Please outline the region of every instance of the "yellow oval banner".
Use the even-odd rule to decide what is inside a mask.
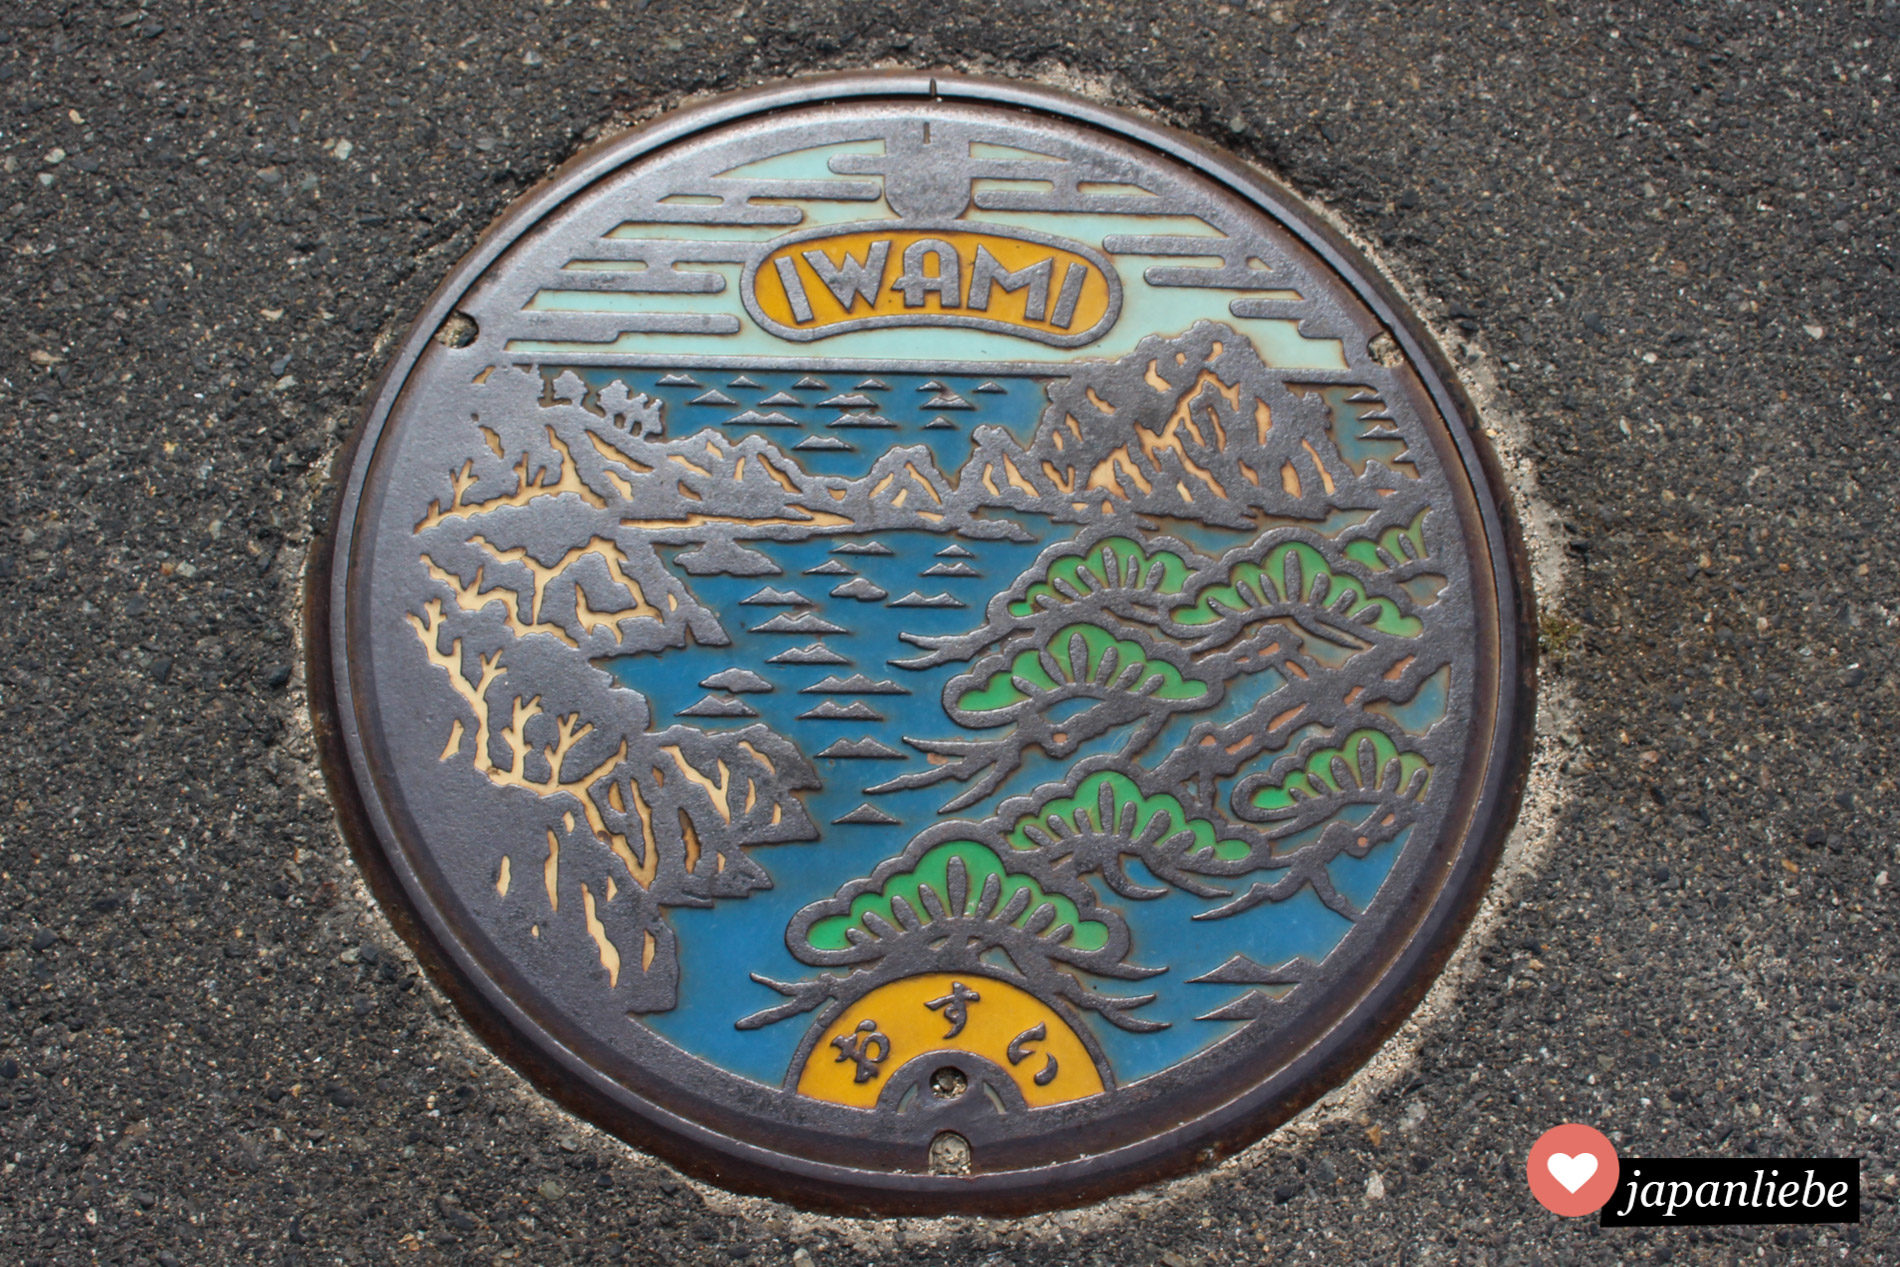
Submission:
[[[761,326],[783,339],[809,341],[851,331],[892,326],[951,326],[982,329],[1063,347],[1083,346],[1106,333],[1120,313],[1122,284],[1106,257],[1084,245],[1024,231],[962,225],[896,227],[888,224],[860,224],[804,233],[771,245],[746,268],[742,290],[748,311]]]
[[[1086,1045],[1066,1019],[1052,1007],[1021,988],[999,979],[972,974],[926,973],[893,981],[873,990],[836,1016],[810,1048],[795,1084],[800,1094],[855,1108],[871,1108],[885,1098],[893,1075],[913,1061],[935,1054],[952,1070],[963,1060],[973,1078],[983,1069],[1007,1080],[1028,1107],[1044,1107],[1102,1094],[1107,1086]]]

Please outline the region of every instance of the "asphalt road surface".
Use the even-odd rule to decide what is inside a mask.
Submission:
[[[1896,498],[1900,6],[1884,1],[1597,6],[1266,3],[487,3],[9,3],[0,17],[0,438],[0,1006],[0,1262],[934,1264],[1894,1260],[1900,1258],[1895,997]],[[860,1222],[822,1218],[700,1187],[554,1109],[471,1039],[360,886],[312,762],[300,656],[300,572],[331,492],[331,464],[408,314],[509,200],[593,137],[692,96],[814,71],[882,65],[973,70],[1071,85],[1174,123],[1274,170],[1361,235],[1435,317],[1541,490],[1547,747],[1539,819],[1460,973],[1380,1071],[1214,1176],[1076,1213],[1017,1221]],[[1859,1226],[1612,1230],[1547,1214],[1524,1185],[1524,1155],[1544,1128],[1569,1119],[1602,1127],[1628,1155],[1863,1156]]]

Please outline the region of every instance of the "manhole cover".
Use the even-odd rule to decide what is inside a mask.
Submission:
[[[1252,1140],[1351,1071],[1419,998],[1486,883],[1520,785],[1529,673],[1510,531],[1458,396],[1388,289],[1284,190],[1170,132],[1021,85],[862,76],[807,83],[684,112],[584,156],[512,211],[450,277],[402,350],[370,414],[342,496],[321,646],[335,771],[365,865],[469,1016],[546,1089],[601,1124],[721,1182],[835,1208],[1006,1210],[1075,1202],[1195,1165]]]

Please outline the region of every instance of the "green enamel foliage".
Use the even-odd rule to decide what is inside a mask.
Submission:
[[[929,887],[945,910],[950,907],[947,873],[951,858],[961,858],[970,876],[963,911],[950,910],[952,918],[974,912],[984,885],[992,875],[1002,884],[996,909],[1003,909],[1017,892],[1027,890],[1031,898],[1014,924],[1024,926],[1042,906],[1052,906],[1056,912],[1055,927],[1068,926],[1071,930],[1062,943],[1083,951],[1095,951],[1108,943],[1109,930],[1103,923],[1083,919],[1074,902],[1065,896],[1046,894],[1031,877],[1009,874],[991,849],[973,841],[951,841],[927,850],[912,869],[891,876],[880,891],[854,897],[848,914],[823,918],[812,925],[805,940],[817,950],[841,950],[850,947],[846,929],[862,924],[867,913],[896,928],[904,925],[893,909],[900,898],[920,920],[930,921],[929,909],[919,894]]]
[[[1410,559],[1425,559],[1427,552],[1423,525],[1429,511],[1422,511],[1405,527],[1392,526],[1384,530],[1376,540],[1362,539],[1350,542],[1343,549],[1348,557],[1372,571],[1385,571]]]
[[[1022,851],[1038,848],[1025,829],[1053,816],[1065,820],[1082,834],[1097,834],[1116,830],[1125,806],[1136,806],[1136,817],[1128,836],[1140,839],[1158,815],[1169,820],[1161,839],[1167,839],[1184,830],[1192,831],[1196,842],[1184,852],[1187,856],[1207,854],[1224,861],[1245,857],[1250,847],[1241,841],[1220,839],[1216,828],[1204,818],[1189,817],[1179,801],[1169,794],[1143,795],[1132,779],[1116,771],[1101,771],[1084,779],[1073,795],[1048,802],[1034,816],[1020,820],[1007,836],[1009,843]],[[1101,793],[1106,786],[1113,800],[1107,823],[1103,821]]]
[[[1111,650],[1117,658],[1109,678],[1118,680],[1132,663],[1144,666],[1135,683],[1143,688],[1157,676],[1162,683],[1150,693],[1152,698],[1177,701],[1206,697],[1209,688],[1203,682],[1184,680],[1178,670],[1164,661],[1149,661],[1141,644],[1119,639],[1095,625],[1065,625],[1051,637],[1049,650],[1033,649],[1018,653],[1008,669],[994,673],[983,687],[966,693],[955,703],[958,708],[972,712],[997,711],[1032,698],[1017,685],[1018,681],[1039,692],[1053,692],[1068,684],[1093,681]],[[1072,652],[1072,644],[1079,636],[1084,652],[1078,659]]]
[[[1160,565],[1152,587],[1160,594],[1179,594],[1192,572],[1179,556],[1169,551],[1146,552],[1140,544],[1126,537],[1115,536],[1103,540],[1086,554],[1064,556],[1050,565],[1044,579],[1030,584],[1023,598],[1009,603],[1010,612],[1020,617],[1033,614],[1040,598],[1059,603],[1071,601],[1071,595],[1109,588],[1148,587],[1151,570]]]
[[[1290,542],[1273,549],[1261,563],[1244,562],[1230,569],[1227,584],[1211,586],[1200,592],[1194,605],[1178,613],[1174,619],[1183,626],[1211,625],[1222,617],[1213,604],[1234,612],[1295,602],[1334,607],[1343,595],[1351,595],[1344,612],[1354,619],[1364,620],[1370,612],[1369,626],[1391,636],[1414,637],[1423,631],[1422,621],[1405,615],[1390,600],[1366,595],[1363,585],[1352,576],[1335,572],[1318,550],[1304,543]]]
[[[1416,771],[1432,769],[1421,755],[1401,751],[1389,737],[1377,730],[1363,729],[1350,733],[1340,745],[1312,752],[1302,769],[1296,770],[1280,784],[1257,791],[1252,798],[1254,806],[1270,810],[1287,808],[1305,800],[1379,787],[1391,762],[1398,762],[1397,787],[1405,790]]]

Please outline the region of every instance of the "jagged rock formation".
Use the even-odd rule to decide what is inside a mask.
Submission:
[[[1148,338],[1121,360],[1087,364],[1047,389],[1049,402],[1031,444],[1022,447],[1004,428],[983,425],[973,433],[974,454],[959,476],[957,505],[997,505],[1085,522],[1132,512],[1238,529],[1258,526],[1270,517],[1317,520],[1338,509],[1374,509],[1411,484],[1416,473],[1375,461],[1354,465],[1342,457],[1329,431],[1333,419],[1324,401],[1289,387],[1285,374],[1268,368],[1248,341],[1219,323],[1201,322],[1181,336]]]
[[[675,939],[662,908],[745,896],[771,883],[745,848],[813,838],[817,831],[797,793],[818,786],[816,774],[795,745],[762,724],[714,733],[682,724],[655,731],[645,697],[614,686],[606,672],[538,628],[519,629],[494,603],[471,609],[436,596],[407,617],[427,657],[444,675],[459,706],[450,721],[441,760],[467,769],[516,800],[512,812],[538,820],[541,829],[496,859],[496,895],[506,905],[533,904],[536,927],[596,956],[611,989],[630,1011],[665,1010],[675,1003],[678,974]]]

